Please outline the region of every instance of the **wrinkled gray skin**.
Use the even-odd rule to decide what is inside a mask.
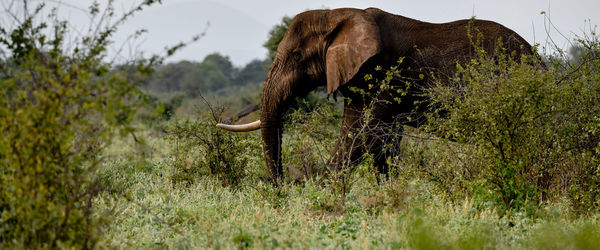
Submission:
[[[374,70],[376,66],[381,66],[385,69],[397,64],[399,58],[404,56],[404,61],[401,65],[405,77],[416,79],[421,74],[428,76],[433,73],[444,82],[455,72],[457,63],[464,63],[476,56],[467,34],[468,19],[440,24],[427,23],[392,14],[373,8],[364,10],[354,9],[314,10],[299,14],[294,19],[278,48],[276,57],[268,73],[261,100],[260,126],[266,165],[270,170],[275,183],[283,178],[281,158],[282,115],[288,108],[291,101],[296,97],[305,95],[319,86],[326,86],[328,94],[340,94],[344,96],[345,102],[340,138],[347,138],[348,133],[357,130],[361,127],[361,116],[364,109],[370,102],[370,98],[391,99],[389,93],[383,93],[376,97],[363,98],[348,90],[350,86],[366,86],[364,75],[370,73],[377,77],[381,77],[381,73]],[[433,80],[430,76],[423,79],[415,81],[410,93],[398,103],[375,105],[372,109],[373,125],[392,121],[400,115],[412,114],[410,125],[418,126],[420,114],[425,111],[428,102],[416,93]],[[500,37],[508,51],[515,51],[517,56],[523,53],[531,53],[531,46],[515,32],[495,22],[480,20],[474,20],[474,26],[483,35],[482,46],[491,56]],[[347,157],[355,164],[366,150],[374,154],[376,168],[383,173],[387,173],[386,155],[381,152],[381,145],[373,134],[368,148],[352,146],[349,140],[340,140],[334,152],[332,164],[340,166]],[[422,101],[423,105],[415,106],[415,101]],[[391,84],[402,85],[398,81]]]

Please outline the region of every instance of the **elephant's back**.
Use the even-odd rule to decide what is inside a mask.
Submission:
[[[412,57],[419,59],[420,66],[441,69],[449,72],[440,72],[452,75],[457,63],[462,64],[467,63],[477,56],[476,46],[480,46],[489,55],[493,55],[498,47],[501,46],[511,54],[514,50],[516,58],[519,58],[521,54],[532,54],[532,48],[526,40],[512,30],[496,22],[485,20],[471,20],[465,19],[446,23],[436,24],[432,24],[423,29],[414,31],[412,35],[419,38],[414,40],[414,46],[416,49]]]
[[[531,45],[517,33],[511,29],[497,22],[487,20],[471,19],[465,19],[439,25],[446,27],[446,29],[458,31],[458,33],[474,42],[481,42],[481,47],[487,51],[493,51],[499,44],[500,38],[501,40],[502,46],[510,51],[516,51],[519,53],[531,53]],[[482,39],[479,41],[476,39]]]

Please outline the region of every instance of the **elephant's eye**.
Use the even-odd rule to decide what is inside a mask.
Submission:
[[[292,50],[292,55],[295,61],[300,61],[301,59],[301,54],[299,50],[294,50],[293,52]]]

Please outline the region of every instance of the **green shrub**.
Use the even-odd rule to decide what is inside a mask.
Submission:
[[[95,216],[94,200],[103,188],[95,174],[103,159],[102,153],[116,133],[127,135],[134,131],[130,124],[137,107],[143,103],[144,96],[133,84],[146,75],[154,63],[160,61],[159,57],[125,64],[121,69],[133,69],[126,72],[115,68],[106,59],[106,51],[116,27],[135,11],[146,5],[150,5],[154,1],[147,1],[115,23],[108,23],[102,17],[106,15],[116,15],[110,3],[105,12],[100,12],[98,4],[90,7],[90,15],[104,21],[95,24],[99,29],[87,35],[73,35],[68,22],[59,20],[54,9],[46,20],[43,4],[39,4],[32,12],[18,2],[5,11],[17,13],[10,22],[0,24],[0,135],[0,243],[0,248],[92,248],[100,239],[103,225],[108,217]]]
[[[184,99],[184,95],[175,95],[164,101],[159,100],[159,98],[151,95],[147,95],[146,109],[143,109],[138,112],[137,119],[150,127],[155,127],[163,121],[168,121],[175,115],[176,111],[182,104]]]
[[[468,65],[458,66],[458,72],[452,84],[439,84],[430,90],[429,95],[438,109],[431,119],[433,130],[447,138],[451,138],[460,143],[474,146],[468,156],[478,160],[468,161],[477,166],[469,166],[473,171],[465,182],[473,192],[482,198],[500,203],[507,208],[517,208],[529,204],[536,204],[556,196],[577,193],[574,200],[588,199],[585,206],[590,206],[593,200],[598,198],[596,189],[588,185],[599,180],[595,175],[598,163],[599,136],[597,132],[600,127],[598,116],[600,112],[600,58],[597,53],[589,53],[587,58],[576,65],[565,64],[564,60],[556,60],[546,69],[542,67],[535,56],[525,55],[513,60],[509,53],[499,48],[495,57],[482,54]],[[587,44],[597,48],[598,42]]]
[[[190,120],[176,121],[169,130],[168,139],[173,143],[174,149],[173,149],[175,160],[173,164],[174,170],[173,174],[171,178],[174,183],[193,184],[200,176],[215,176],[226,186],[237,188],[241,185],[243,180],[248,174],[248,167],[249,159],[253,156],[259,155],[261,146],[257,138],[253,138],[251,133],[232,133],[219,128],[215,126],[218,121],[218,115],[211,116],[205,115],[200,115],[196,120]]]
[[[309,98],[298,99],[298,108],[288,113],[284,119],[290,122],[286,124],[282,148],[283,163],[287,168],[288,175],[297,181],[304,181],[319,176],[323,177],[325,175],[326,167],[331,156],[331,151],[334,147],[339,133],[339,129],[341,118],[334,105],[317,101],[315,95]]]

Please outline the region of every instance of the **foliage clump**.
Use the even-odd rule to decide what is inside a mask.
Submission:
[[[279,24],[273,26],[269,33],[269,38],[263,45],[268,51],[268,55],[272,62],[274,61],[279,43],[281,42],[293,20],[293,17],[284,16]]]
[[[340,120],[340,115],[335,106],[329,103],[324,103],[323,99],[318,99],[315,95],[302,99],[298,98],[296,103],[300,105],[291,108],[283,118],[287,122],[285,127],[287,136],[284,136],[282,150],[283,164],[287,166],[287,175],[297,181],[305,181],[319,176],[321,177],[325,176],[328,170],[326,166],[331,159],[331,149],[335,147],[336,140],[339,133]]]
[[[235,189],[242,185],[244,179],[248,174],[247,166],[249,162],[249,158],[253,155],[252,152],[260,148],[256,140],[247,140],[252,136],[246,133],[232,133],[216,127],[217,122],[219,122],[219,115],[215,114],[212,116],[200,116],[195,120],[188,119],[181,121],[176,121],[168,131],[168,138],[173,144],[174,159],[173,166],[173,172],[171,179],[174,184],[180,184],[189,185],[195,183],[197,179],[203,176],[213,176],[220,180],[224,186],[231,187]]]
[[[499,47],[493,57],[482,52],[477,59],[466,65],[458,65],[458,71],[451,84],[439,84],[431,89],[429,95],[438,111],[431,119],[433,131],[462,144],[473,146],[467,154],[469,169],[461,182],[471,193],[485,200],[496,202],[506,208],[521,208],[567,194],[577,206],[597,207],[598,192],[593,183],[598,183],[598,171],[600,147],[599,121],[600,107],[600,56],[597,42],[585,42],[588,53],[578,62],[572,63],[556,57],[550,59],[547,69],[534,55],[523,55],[519,58],[513,58],[510,51],[506,51]]]
[[[108,218],[94,208],[94,200],[104,189],[98,180],[96,173],[104,158],[102,153],[115,135],[128,135],[133,132],[132,121],[135,110],[146,101],[144,94],[135,87],[134,83],[139,82],[161,58],[142,59],[124,63],[119,70],[106,60],[106,52],[117,27],[131,15],[154,1],[146,1],[111,24],[107,16],[117,16],[110,3],[103,12],[98,4],[92,5],[89,12],[98,28],[85,35],[79,35],[72,33],[68,22],[59,19],[56,8],[48,12],[43,3],[30,10],[25,3],[13,2],[3,13],[12,13],[10,21],[0,24],[0,135],[0,244],[0,248],[51,248],[62,247],[93,248],[98,242],[102,234],[102,227]]]

